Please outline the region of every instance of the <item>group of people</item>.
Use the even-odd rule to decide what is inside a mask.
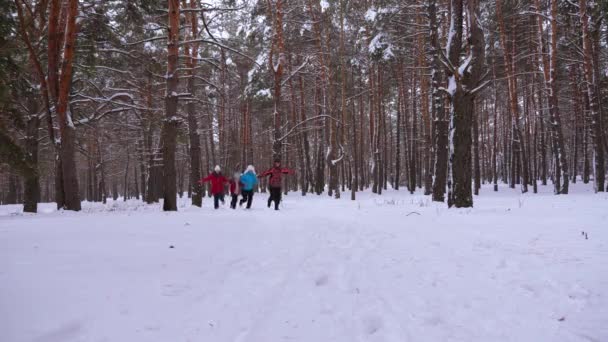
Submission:
[[[213,172],[198,181],[199,185],[209,182],[211,185],[211,193],[214,199],[214,208],[218,210],[220,202],[224,203],[225,191],[226,186],[229,185],[229,192],[231,196],[230,208],[236,209],[238,203],[240,207],[247,202],[246,208],[250,210],[251,206],[255,187],[258,182],[258,178],[253,165],[249,165],[246,169],[244,173],[235,172],[230,180],[222,174],[220,166],[216,165]],[[281,198],[282,176],[286,174],[294,174],[293,170],[281,166],[281,161],[275,158],[273,167],[260,174],[260,178],[270,177],[268,181],[268,187],[270,194],[267,205],[269,209],[274,201],[274,209],[278,211]],[[242,195],[240,202],[237,198]]]

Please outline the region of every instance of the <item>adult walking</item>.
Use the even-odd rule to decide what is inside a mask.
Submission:
[[[270,196],[267,204],[269,209],[273,201],[274,203],[275,210],[279,210],[279,204],[281,200],[282,175],[287,174],[292,174],[296,173],[291,169],[281,167],[281,163],[280,159],[275,159],[273,167],[262,173],[259,177],[266,177],[270,176],[269,181],[269,188]]]

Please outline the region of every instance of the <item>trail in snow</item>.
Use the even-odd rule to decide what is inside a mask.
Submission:
[[[356,202],[290,193],[279,213],[265,208],[266,196],[257,194],[253,210],[211,209],[207,199],[202,209],[189,207],[185,198],[178,213],[162,213],[159,205],[148,206],[132,201],[101,204],[85,203],[81,213],[55,212],[50,204],[41,205],[44,213],[36,215],[19,214],[20,206],[0,206],[0,318],[0,341],[300,341],[608,341],[608,194],[593,194],[590,187],[577,184],[569,196],[553,196],[549,186],[540,194],[523,194],[503,187],[498,194],[485,187],[472,209],[455,210],[429,201],[428,197],[389,190],[381,196],[361,192]]]

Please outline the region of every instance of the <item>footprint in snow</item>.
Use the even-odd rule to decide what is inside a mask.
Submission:
[[[32,340],[35,342],[52,342],[57,341],[57,342],[75,339],[83,332],[84,328],[83,324],[77,320],[72,322],[68,322]]]
[[[431,326],[439,326],[443,321],[441,317],[437,315],[432,315],[430,316],[429,316],[424,319],[424,323]]]
[[[370,316],[366,318],[365,318],[363,322],[364,324],[364,330],[366,334],[371,335],[372,335],[378,332],[383,326],[383,322],[381,318],[377,316]]]
[[[328,275],[324,274],[323,274],[319,276],[318,276],[315,281],[315,285],[319,287],[319,286],[323,286],[327,284],[328,282]]]
[[[234,342],[245,342],[250,332],[249,329],[243,328],[239,334],[238,334],[234,340]]]
[[[524,290],[530,295],[536,295],[537,293],[536,289],[533,286],[529,284],[524,284],[520,285],[520,288]]]
[[[179,296],[190,290],[192,288],[188,285],[180,284],[167,284],[163,286],[162,294],[163,296],[172,297]]]

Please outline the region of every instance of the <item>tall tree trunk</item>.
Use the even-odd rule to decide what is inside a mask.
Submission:
[[[98,190],[99,201],[106,205],[107,199],[106,183],[105,164],[104,157],[102,153],[102,142],[98,136],[96,136],[96,144],[98,159],[99,159],[98,163],[100,170],[100,174]]]
[[[81,206],[78,183],[75,155],[76,134],[72,119],[71,111],[69,107],[69,96],[71,88],[74,55],[77,29],[76,20],[78,13],[78,0],[70,0],[69,2],[65,42],[59,87],[59,91],[56,111],[59,124],[61,139],[60,148],[61,170],[65,205],[64,209],[77,211],[81,210]]]
[[[375,116],[376,108],[375,104],[376,92],[376,85],[374,74],[374,63],[370,63],[368,78],[369,78],[369,88],[370,92],[369,99],[369,134],[370,156],[372,163],[371,177],[372,181],[372,193],[378,193],[378,187],[379,185],[377,180],[378,168],[379,167],[377,157],[376,133]]]
[[[584,184],[588,184],[590,179],[590,174],[589,151],[588,145],[589,143],[589,118],[588,120],[589,112],[589,106],[588,95],[586,91],[583,94],[583,109],[584,116],[583,125],[583,148],[583,171],[582,175]]]
[[[133,175],[134,193],[135,197],[138,201],[140,198],[140,190],[138,172],[137,166],[136,163],[133,167]]]
[[[479,137],[479,119],[476,115],[473,118],[473,139],[474,161],[473,165],[474,171],[474,194],[479,196],[479,191],[481,187],[480,161]],[[477,110],[474,112],[479,113]]]
[[[351,187],[351,200],[356,200],[356,193],[359,189],[359,161],[362,156],[359,155],[360,151],[358,144],[359,142],[357,132],[357,112],[355,108],[355,102],[353,99],[351,106],[351,118],[350,123],[352,131],[351,141],[352,145],[352,163],[351,170],[352,168],[351,179],[352,182]],[[355,68],[351,67],[351,72],[353,84],[355,82],[354,69]],[[362,96],[359,96],[359,103],[361,104]]]
[[[436,0],[429,0],[427,10],[429,18],[429,31],[430,36],[429,41],[432,49],[431,72],[432,105],[431,108],[435,126],[434,149],[434,174],[432,200],[442,202],[445,200],[445,193],[448,163],[448,130],[449,122],[446,117],[446,113],[443,107],[443,101],[439,93],[439,84],[441,79],[439,54],[440,50],[438,35],[438,26]]]
[[[196,109],[196,103],[193,101],[188,101],[186,108],[187,112],[189,145],[190,147],[189,153],[190,161],[190,175],[189,173],[190,184],[189,191],[191,195],[191,202],[193,206],[202,207],[202,187],[198,182],[201,177],[201,163],[200,159],[201,155],[200,139]],[[188,60],[188,66],[190,70],[187,87],[191,97],[196,98],[196,92],[194,76],[197,65],[199,44],[194,42],[187,53],[190,57]],[[198,17],[195,12],[188,13],[191,24],[191,39],[197,39],[198,35]],[[190,9],[197,7],[195,0],[190,0]]]
[[[40,202],[40,185],[38,169],[38,156],[39,144],[38,140],[39,136],[38,132],[40,124],[40,119],[37,113],[39,111],[35,102],[31,109],[30,107],[31,113],[26,123],[25,156],[26,161],[31,167],[27,172],[23,173],[24,179],[24,196],[23,200],[24,206],[24,212],[37,213],[37,203]]]
[[[376,83],[376,89],[377,93],[376,98],[376,118],[377,116],[376,125],[376,131],[374,135],[375,139],[376,139],[375,144],[376,148],[375,151],[376,165],[374,182],[376,185],[376,189],[378,194],[382,193],[383,186],[382,182],[383,168],[382,152],[384,147],[381,144],[381,140],[383,115],[382,109],[383,105],[383,86],[381,81],[383,72],[381,64],[377,64],[378,69]]]
[[[592,25],[592,16],[588,14],[589,9],[597,6],[593,0],[589,0],[589,7],[587,0],[580,0],[579,4],[583,46],[583,65],[587,94],[589,101],[592,137],[594,154],[593,158],[594,162],[594,188],[596,192],[603,192],[605,188],[605,184],[604,147],[602,121],[599,105],[599,97],[596,91],[597,87],[597,82],[594,70],[593,46],[590,34],[591,30],[589,26]]]
[[[127,200],[129,196],[129,187],[128,178],[130,162],[130,155],[128,145],[127,146],[126,155],[126,159],[124,175],[123,186],[123,201]]]
[[[313,183],[313,175],[311,159],[310,152],[310,148],[309,139],[306,122],[307,116],[306,114],[305,97],[303,81],[303,77],[299,74],[298,78],[300,98],[300,119],[303,123],[302,128],[303,129],[302,138],[303,149],[306,174],[302,175],[306,180],[306,185],[304,191],[308,191],[308,187],[309,189]]]
[[[452,136],[451,140],[452,152],[450,157],[451,169],[452,191],[448,197],[448,205],[459,207],[473,207],[473,201],[471,189],[472,184],[471,143],[471,133],[473,114],[475,107],[475,92],[478,88],[481,77],[484,60],[484,33],[478,25],[478,20],[469,20],[469,33],[467,39],[470,45],[469,55],[460,66],[460,59],[463,28],[463,0],[452,0],[450,29],[451,41],[448,39],[448,57],[453,66],[459,65],[458,70],[452,69],[448,70],[450,77],[448,89],[452,89]],[[469,0],[467,9],[469,18],[479,18],[479,0]]]
[[[28,50],[29,60],[33,70],[35,71],[34,84],[39,88],[45,112],[49,139],[55,150],[56,160],[60,159],[60,153],[58,143],[55,137],[55,129],[53,123],[52,107],[57,108],[57,98],[59,90],[59,82],[57,76],[58,66],[58,54],[59,40],[57,32],[59,9],[59,4],[58,0],[52,0],[49,15],[49,23],[45,22],[46,17],[42,9],[46,10],[46,2],[40,3],[41,7],[38,9],[42,14],[40,17],[39,30],[30,30],[35,23],[36,18],[30,17],[27,23],[23,11],[22,1],[15,1],[15,6],[17,10],[17,16],[19,23],[18,30]],[[48,64],[47,69],[49,72],[48,79],[43,70],[39,57],[39,52],[33,48],[41,40],[41,36],[34,36],[30,38],[30,34],[38,33],[40,35],[43,31],[43,27],[47,27],[47,48],[48,46],[47,56]],[[56,163],[55,175],[56,192],[56,200],[58,209],[64,207],[64,199],[61,167],[61,163]],[[76,28],[72,27],[69,38],[75,37],[71,32]],[[25,7],[31,11],[31,9],[26,4]],[[52,95],[53,103],[51,103],[51,97]]]
[[[543,105],[540,86],[537,90],[536,103],[539,128],[540,142],[539,140],[540,166],[540,174],[541,184],[546,187],[547,183],[547,169],[548,171],[547,162],[546,139],[546,132],[544,124],[545,120],[542,109]]]
[[[411,94],[414,96],[411,96],[412,104],[411,110],[412,116],[412,120],[410,136],[410,149],[409,176],[408,189],[412,195],[415,191],[417,179],[416,175],[417,169],[417,155],[418,147],[417,143],[418,139],[417,134],[417,118],[418,116],[416,102],[416,91],[417,87],[416,80],[412,72],[411,79]]]
[[[401,163],[401,136],[402,116],[401,109],[403,100],[403,75],[402,62],[399,62],[399,74],[398,78],[399,84],[398,88],[397,107],[396,138],[395,151],[395,177],[394,186],[395,190],[399,190],[400,183]]]
[[[165,118],[163,122],[162,136],[163,174],[163,211],[177,211],[177,198],[176,171],[175,160],[178,120],[176,116],[178,100],[177,92],[178,80],[178,66],[180,6],[179,0],[168,0],[168,50],[165,105]]]
[[[568,194],[569,179],[568,166],[564,140],[558,103],[558,85],[556,80],[557,76],[557,32],[558,0],[550,0],[550,33],[549,50],[546,51],[543,41],[543,17],[537,14],[537,26],[538,38],[540,49],[539,58],[543,66],[543,74],[548,93],[548,97],[550,128],[552,136],[552,149],[555,161],[554,166],[555,170],[554,175],[554,192],[557,194]],[[535,0],[536,9],[540,11],[540,0]]]
[[[273,140],[272,151],[274,160],[281,159],[282,153],[281,128],[282,116],[280,111],[281,89],[281,83],[284,67],[285,57],[284,52],[283,29],[283,17],[282,0],[277,0],[275,6],[275,13],[272,13],[272,3],[268,0],[268,4],[269,18],[274,18],[273,29],[272,43],[270,48],[268,61],[270,70],[273,77],[273,100],[274,104],[273,121]]]
[[[573,116],[572,120],[573,124],[572,132],[573,136],[573,145],[572,152],[573,150],[572,175],[572,182],[576,184],[578,169],[578,152],[580,148],[580,118],[583,117],[581,99],[582,97],[580,89],[578,85],[580,80],[576,65],[572,65],[570,68],[570,85],[573,93],[572,110]]]
[[[420,101],[419,105],[421,114],[421,125],[422,137],[426,147],[420,152],[424,157],[419,159],[420,165],[420,177],[418,177],[419,182],[424,182],[424,194],[428,195],[432,193],[432,188],[433,176],[432,172],[433,162],[433,149],[431,117],[429,101],[429,82],[426,73],[427,64],[425,47],[426,45],[426,36],[422,35],[418,35],[417,40],[417,49],[418,59],[417,63],[419,70],[416,74],[420,80]],[[423,15],[419,9],[416,12],[416,21],[418,25],[423,26]]]
[[[496,0],[496,9],[500,35],[500,42],[503,50],[504,62],[507,79],[510,110],[511,114],[512,140],[512,156],[517,156],[517,160],[512,162],[513,170],[519,172],[519,168],[514,168],[516,164],[521,167],[522,183],[522,193],[528,192],[528,173],[526,149],[520,127],[520,111],[517,90],[517,81],[515,74],[513,57],[514,51],[511,51],[507,39],[507,33],[505,27],[502,11],[502,1]],[[515,182],[511,182],[513,188]],[[512,180],[515,175],[512,173]]]
[[[334,117],[333,94],[333,88],[330,84],[330,78],[332,74],[331,67],[331,63],[327,63],[325,59],[325,51],[326,51],[323,26],[322,25],[325,21],[322,13],[320,19],[317,15],[320,11],[320,5],[319,0],[309,0],[308,5],[316,37],[320,68],[321,95],[323,114],[331,116],[333,119],[325,119],[325,124],[329,126],[328,134],[328,150],[325,157],[329,170],[328,195],[340,198],[340,192],[338,174],[338,165],[343,159],[343,152],[338,142],[339,138],[338,125]]]
[[[3,204],[16,204],[18,203],[17,196],[17,184],[19,180],[17,176],[18,175],[12,174],[14,173],[9,173],[8,182],[8,188],[7,195]]]

